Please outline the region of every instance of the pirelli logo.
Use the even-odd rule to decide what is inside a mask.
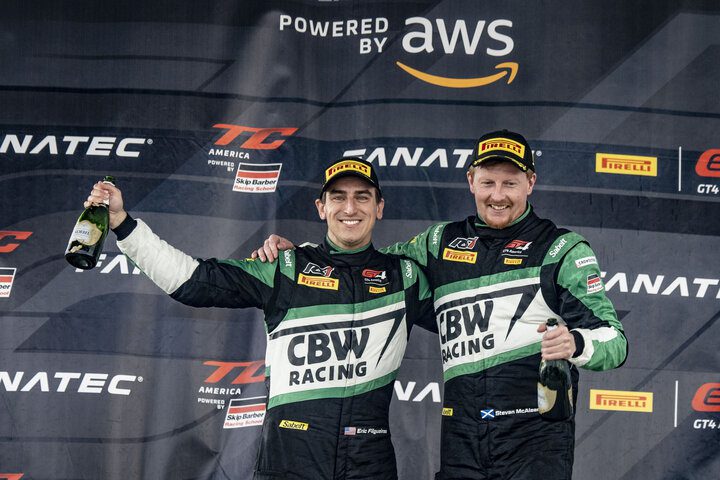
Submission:
[[[632,175],[643,176],[657,176],[657,157],[651,157],[613,154],[605,153],[596,153],[596,172],[603,173]]]
[[[488,150],[503,150],[514,154],[520,157],[524,157],[525,151],[525,146],[510,139],[504,138],[492,138],[494,139],[489,139],[482,142],[478,145],[478,156]]]
[[[369,292],[373,294],[385,293],[386,291],[386,287],[380,287],[370,286],[369,288]]]
[[[311,276],[300,273],[298,279],[298,284],[304,285],[313,288],[335,290],[339,290],[339,280],[337,279],[330,278],[318,276]]]
[[[279,427],[281,428],[297,430],[307,431],[309,427],[309,424],[303,422],[288,420],[280,420]]]
[[[620,411],[653,412],[653,392],[647,392],[618,391],[608,390],[602,390],[590,389],[590,409]]]
[[[461,251],[448,248],[445,248],[443,252],[443,259],[448,261],[469,263],[473,264],[476,263],[477,256],[477,252]]]
[[[442,409],[442,416],[453,416],[453,408],[450,408],[446,407]]]
[[[334,165],[329,168],[325,172],[325,179],[326,183],[334,176],[339,173],[343,171],[351,170],[356,171],[364,175],[369,178],[371,177],[371,167],[362,163],[355,161],[351,160],[347,160]]]
[[[518,265],[522,264],[523,260],[522,258],[504,258],[503,263],[506,265]]]

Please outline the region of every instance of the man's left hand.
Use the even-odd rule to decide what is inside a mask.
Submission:
[[[540,333],[545,332],[542,338],[541,351],[543,360],[569,359],[574,355],[576,348],[574,336],[569,331],[565,325],[559,325],[553,330],[548,331],[546,324],[542,323],[537,330]]]

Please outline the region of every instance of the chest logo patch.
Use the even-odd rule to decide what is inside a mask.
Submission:
[[[307,286],[313,288],[335,290],[339,290],[339,279],[331,278],[330,277],[335,268],[329,266],[321,267],[313,263],[308,263],[298,277],[298,284]]]
[[[464,250],[473,250],[475,247],[478,239],[477,235],[476,237],[468,238],[458,237],[452,240],[448,245],[449,247]]]
[[[280,420],[279,427],[281,428],[307,431],[309,427],[309,424],[302,422],[290,420]]]
[[[477,259],[477,252],[472,252],[466,251],[456,250],[449,248],[445,248],[443,252],[443,260],[466,263],[475,264]]]
[[[518,239],[514,239],[504,246],[501,255],[504,256],[527,257],[529,252],[530,247],[533,242],[531,241],[526,241]],[[504,262],[508,265],[510,263]]]

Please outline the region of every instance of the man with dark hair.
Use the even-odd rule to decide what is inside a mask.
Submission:
[[[284,252],[282,258],[269,264],[250,260],[197,260],[161,241],[142,220],[134,219],[124,211],[122,195],[116,187],[98,181],[84,205],[109,201],[110,225],[118,238],[118,247],[173,299],[195,307],[260,308],[264,310],[267,338],[268,401],[254,479],[397,479],[396,462],[389,430],[388,414],[394,383],[413,323],[422,323],[434,330],[431,299],[426,279],[414,262],[378,252],[372,247],[371,236],[376,221],[382,218],[384,204],[374,166],[358,158],[341,158],[324,171],[320,196],[315,202],[319,217],[327,223],[327,236],[321,245]]]
[[[571,478],[574,453],[574,416],[564,421],[548,421],[538,414],[537,382],[540,359],[566,359],[571,365],[573,399],[577,399],[578,367],[594,370],[608,370],[624,364],[627,353],[627,342],[611,301],[606,297],[596,256],[584,238],[574,232],[556,227],[551,221],[538,218],[527,200],[537,180],[532,150],[523,136],[506,130],[484,134],[477,143],[467,177],[477,213],[461,221],[435,224],[408,242],[394,245],[383,251],[415,260],[426,274],[432,288],[445,380],[441,448],[441,468],[435,479],[548,479],[559,480]],[[274,256],[278,247],[289,247],[280,237],[271,237],[257,254]],[[559,319],[560,327],[547,332],[545,324],[549,318]]]

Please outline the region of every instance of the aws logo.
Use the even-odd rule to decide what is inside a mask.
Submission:
[[[436,40],[440,41],[439,47],[447,55],[461,53],[470,56],[482,51],[490,57],[505,57],[513,52],[515,40],[507,34],[514,24],[509,19],[498,19],[490,21],[478,20],[474,27],[461,19],[452,23],[443,19],[432,20],[422,17],[412,17],[405,20],[405,25],[418,29],[406,33],[402,41],[402,48],[409,54],[430,54],[436,50]],[[485,86],[504,79],[510,85],[518,72],[518,64],[514,62],[500,62],[495,65],[495,72],[483,76],[463,77],[451,77],[422,71],[398,61],[396,65],[412,76],[422,81],[433,85],[450,88],[469,88]]]

